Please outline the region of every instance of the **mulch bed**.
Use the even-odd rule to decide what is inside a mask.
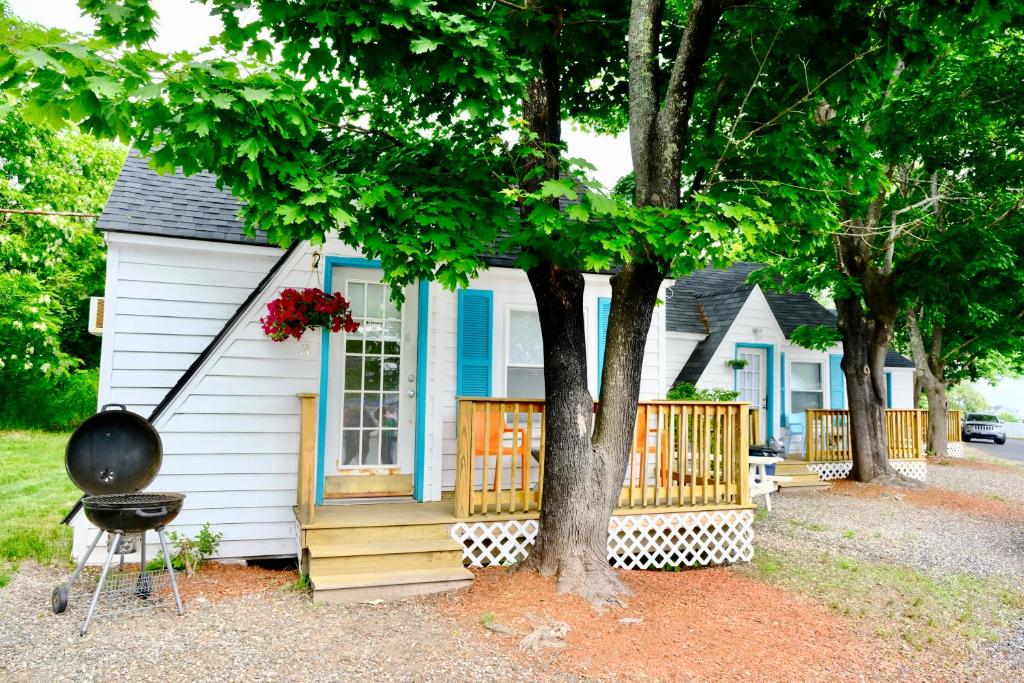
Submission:
[[[872,499],[887,497],[921,507],[934,508],[964,513],[998,521],[1024,521],[1024,505],[1017,503],[974,495],[942,487],[930,486],[925,489],[907,489],[855,482],[847,480],[835,480],[828,494],[834,495]]]
[[[622,572],[623,579],[633,592],[625,609],[612,609],[600,614],[580,597],[556,594],[553,581],[528,572],[511,573],[503,569],[480,570],[473,585],[453,598],[447,598],[445,607],[470,629],[475,629],[517,652],[521,634],[530,632],[539,620],[555,620],[569,625],[564,648],[521,653],[560,671],[605,680],[704,681],[757,681],[940,680],[943,674],[916,653],[909,654],[865,631],[865,627],[833,612],[810,599],[742,576],[722,567],[676,572],[642,571]],[[484,620],[512,628],[517,634],[489,633],[483,625]]]
[[[179,590],[183,603],[199,598],[212,602],[260,594],[270,591],[277,591],[297,580],[299,574],[294,570],[269,569],[258,567],[208,562],[203,564],[198,573],[191,577],[186,577],[183,572],[176,573],[179,580]]]

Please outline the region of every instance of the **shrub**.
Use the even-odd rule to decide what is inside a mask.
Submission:
[[[30,375],[0,375],[0,429],[39,429],[51,431],[64,431],[71,430],[96,411],[98,384],[98,370],[91,369],[72,372],[62,377],[50,377]]]
[[[193,539],[173,531],[168,533],[168,537],[175,551],[171,559],[172,567],[177,571],[185,571],[187,576],[192,576],[198,571],[203,562],[215,553],[223,536],[220,532],[215,533],[210,530],[211,523],[207,522],[203,526],[197,536]],[[162,553],[158,553],[147,565],[147,569],[151,571],[163,568],[164,564]]]
[[[713,389],[703,389],[697,388],[694,384],[685,382],[677,384],[670,389],[666,397],[669,400],[702,401],[714,401],[718,402],[735,401],[740,396],[738,391],[717,388]]]

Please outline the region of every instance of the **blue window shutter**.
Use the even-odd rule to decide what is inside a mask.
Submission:
[[[458,305],[457,393],[460,396],[491,396],[493,329],[493,292],[486,290],[465,290],[459,290]]]
[[[891,372],[885,372],[886,382],[886,408],[893,408],[893,397],[892,374]]]
[[[780,368],[779,372],[780,380],[780,420],[782,428],[787,426],[786,413],[786,354],[782,351],[780,354]]]
[[[601,382],[603,370],[603,365],[609,315],[610,315],[611,299],[607,297],[598,297],[597,303],[597,389],[600,393]]]
[[[829,356],[830,396],[830,405],[831,409],[845,409],[845,376],[841,367],[842,355],[833,354]]]

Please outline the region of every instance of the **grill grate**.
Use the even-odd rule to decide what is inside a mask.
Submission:
[[[116,506],[121,507],[144,506],[156,506],[174,503],[181,499],[181,494],[149,493],[132,493],[130,494],[116,494],[89,496],[85,502],[91,506]]]

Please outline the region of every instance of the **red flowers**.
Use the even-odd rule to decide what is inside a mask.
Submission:
[[[278,298],[267,304],[268,315],[260,320],[264,333],[274,341],[283,341],[290,337],[299,340],[308,328],[322,327],[336,333],[343,329],[347,332],[355,332],[359,325],[351,316],[349,304],[338,291],[329,295],[319,288],[305,288],[300,291],[293,288],[284,289]]]

